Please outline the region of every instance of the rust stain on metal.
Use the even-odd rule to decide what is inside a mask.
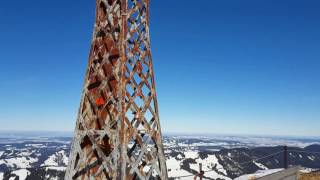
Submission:
[[[158,110],[150,45],[149,28],[149,0],[96,0],[96,20],[85,80],[70,157],[69,165],[66,172],[65,179],[98,179],[168,179],[162,142],[162,138]]]

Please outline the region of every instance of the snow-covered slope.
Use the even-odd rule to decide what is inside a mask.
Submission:
[[[320,154],[310,154],[298,152],[303,150],[310,151],[320,151],[320,145],[309,145],[320,143],[315,139],[308,140],[302,139],[287,139],[262,138],[261,143],[263,147],[259,146],[259,138],[255,137],[235,137],[233,138],[225,136],[214,137],[206,136],[164,136],[165,155],[167,159],[167,164],[168,174],[171,179],[192,179],[197,172],[201,163],[205,172],[204,176],[208,179],[222,179],[229,180],[238,177],[242,180],[254,175],[277,171],[272,169],[282,168],[283,164],[283,153],[260,160],[255,159],[283,150],[282,146],[272,146],[272,140],[275,139],[275,145],[281,145],[280,141],[285,144],[290,144],[296,147],[290,147],[289,150],[296,150],[289,153],[289,162],[293,165],[300,165],[311,168],[320,168]],[[7,180],[19,177],[19,180],[30,179],[34,180],[41,179],[49,180],[56,179],[62,179],[67,165],[71,138],[69,137],[25,137],[20,137],[0,138],[0,180]]]

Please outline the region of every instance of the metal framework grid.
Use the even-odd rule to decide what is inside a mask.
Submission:
[[[96,0],[96,19],[89,59],[74,137],[72,144],[69,164],[66,172],[65,179],[93,179],[97,180],[104,179],[168,179],[162,142],[162,138],[158,112],[153,69],[150,46],[149,25],[149,0]]]

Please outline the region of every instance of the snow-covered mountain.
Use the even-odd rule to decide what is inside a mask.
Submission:
[[[192,136],[170,135],[164,137],[165,154],[167,159],[168,174],[171,179],[177,179],[181,176],[185,176],[178,179],[193,179],[193,175],[199,170],[199,162],[203,164],[206,179],[224,179],[229,180],[245,174],[250,174],[262,170],[282,168],[284,156],[283,152],[283,144],[288,145],[288,165],[299,165],[310,168],[320,168],[320,153],[315,153],[320,151],[320,139],[312,138],[267,137],[239,136]],[[7,136],[0,133],[0,179],[20,180],[55,179],[62,179],[67,165],[70,148],[71,137],[51,136],[43,135],[15,135]],[[271,154],[273,156],[266,156]]]

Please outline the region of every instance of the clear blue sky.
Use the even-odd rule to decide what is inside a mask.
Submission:
[[[320,1],[314,0],[305,1],[287,0],[280,1],[274,0],[201,0],[197,1],[167,0],[151,0],[151,41],[156,77],[157,92],[159,101],[161,124],[164,132],[224,133],[249,134],[311,135],[320,137]],[[95,4],[93,0],[69,1],[62,0],[48,1],[8,1],[2,1],[0,8],[0,123],[0,130],[54,130],[73,131],[81,93],[93,27]]]

